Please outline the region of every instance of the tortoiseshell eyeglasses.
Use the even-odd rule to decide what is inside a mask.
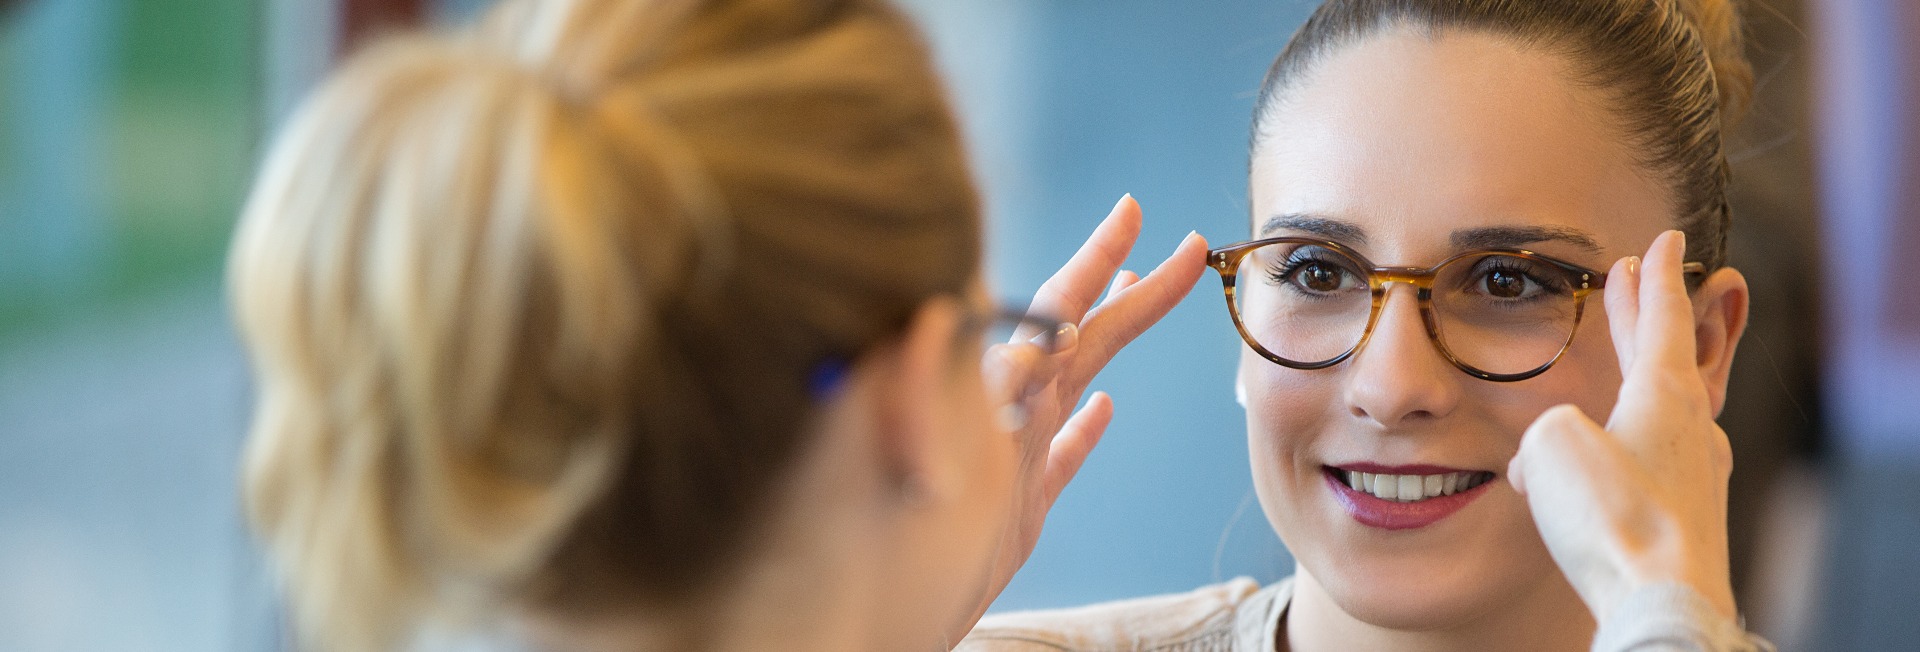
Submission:
[[[1606,274],[1526,250],[1496,249],[1459,253],[1430,268],[1377,266],[1341,243],[1304,237],[1278,237],[1238,243],[1209,251],[1208,265],[1220,273],[1230,313],[1239,333],[1252,350],[1278,365],[1305,370],[1328,368],[1356,355],[1370,337],[1386,302],[1388,283],[1413,285],[1426,332],[1442,356],[1461,371],[1483,380],[1509,382],[1532,378],[1548,370],[1570,347],[1588,295],[1604,286]],[[1705,265],[1687,262],[1684,270],[1691,278],[1705,275]]]

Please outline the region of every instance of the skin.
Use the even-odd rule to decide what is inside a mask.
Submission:
[[[1713,519],[1718,518],[1720,563],[1724,567],[1724,473],[1707,464],[1696,473],[1720,479],[1717,517],[1710,509],[1678,508],[1674,523],[1706,523],[1671,537],[1674,561],[1638,564],[1655,570],[1626,574],[1633,554],[1591,553],[1579,538],[1633,539],[1633,526],[1598,533],[1594,524],[1535,523],[1536,507],[1573,511],[1618,491],[1623,466],[1590,465],[1564,453],[1555,459],[1587,492],[1536,492],[1535,506],[1508,481],[1508,467],[1535,421],[1562,404],[1548,432],[1574,432],[1578,413],[1606,421],[1622,391],[1622,363],[1607,319],[1586,319],[1565,357],[1544,375],[1514,383],[1480,381],[1456,370],[1433,348],[1409,288],[1394,286],[1370,342],[1355,358],[1327,370],[1301,371],[1279,367],[1245,349],[1237,379],[1247,407],[1250,452],[1257,493],[1269,520],[1299,561],[1295,598],[1285,628],[1290,649],[1585,649],[1595,626],[1586,594],[1604,602],[1628,587],[1665,578],[1701,576],[1702,593],[1719,602],[1711,555]],[[1660,176],[1640,166],[1598,92],[1568,82],[1561,59],[1485,35],[1389,30],[1336,51],[1293,85],[1266,119],[1250,168],[1254,235],[1325,235],[1299,229],[1259,232],[1275,216],[1311,216],[1352,227],[1342,240],[1379,265],[1426,267],[1458,251],[1457,233],[1496,227],[1538,227],[1579,238],[1511,243],[1597,270],[1642,251],[1673,223],[1672,198]],[[1364,526],[1346,514],[1323,479],[1323,465],[1359,462],[1434,465],[1498,473],[1482,497],[1437,524],[1391,532]],[[1717,414],[1746,306],[1746,286],[1734,270],[1721,270],[1693,295],[1677,318],[1693,324],[1657,330],[1670,338],[1691,332],[1692,364],[1679,374],[1703,401],[1692,416]],[[1555,560],[1599,559],[1596,572],[1573,575],[1584,585],[1577,590]],[[1589,317],[1617,299],[1613,289],[1589,298]],[[1649,468],[1670,472],[1689,467],[1663,462]],[[1662,415],[1666,405],[1635,408]]]

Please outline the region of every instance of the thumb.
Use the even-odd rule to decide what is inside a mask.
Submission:
[[[1569,404],[1562,404],[1546,410],[1531,424],[1523,436],[1515,456],[1510,460],[1507,471],[1507,480],[1519,494],[1527,495],[1526,483],[1529,474],[1545,473],[1551,478],[1557,471],[1565,471],[1564,466],[1578,460],[1582,454],[1584,440],[1594,432],[1601,431],[1601,427],[1576,406]]]
[[[1517,493],[1524,497],[1527,493],[1525,483],[1525,470],[1528,466],[1525,461],[1529,449],[1523,446],[1508,463],[1506,473],[1507,480]]]

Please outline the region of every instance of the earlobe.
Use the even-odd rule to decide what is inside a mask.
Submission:
[[[1729,267],[1718,270],[1706,279],[1695,292],[1693,297],[1695,324],[1697,365],[1709,391],[1715,416],[1719,415],[1724,406],[1731,366],[1737,345],[1747,324],[1749,303],[1749,289],[1744,276],[1737,270]]]

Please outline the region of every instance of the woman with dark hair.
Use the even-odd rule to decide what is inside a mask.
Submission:
[[[1726,266],[1728,165],[1721,135],[1747,103],[1751,73],[1741,51],[1738,18],[1729,0],[1327,0],[1294,36],[1266,76],[1252,123],[1249,240],[1210,252],[1244,345],[1236,386],[1245,409],[1255,489],[1268,520],[1298,561],[1294,576],[1263,588],[1243,579],[1190,592],[1059,611],[988,617],[962,647],[983,650],[1496,650],[1749,649],[1770,647],[1740,630],[1728,573],[1726,526],[1729,439],[1712,421],[1723,407],[1729,366],[1746,321],[1748,289],[1740,273]]]

